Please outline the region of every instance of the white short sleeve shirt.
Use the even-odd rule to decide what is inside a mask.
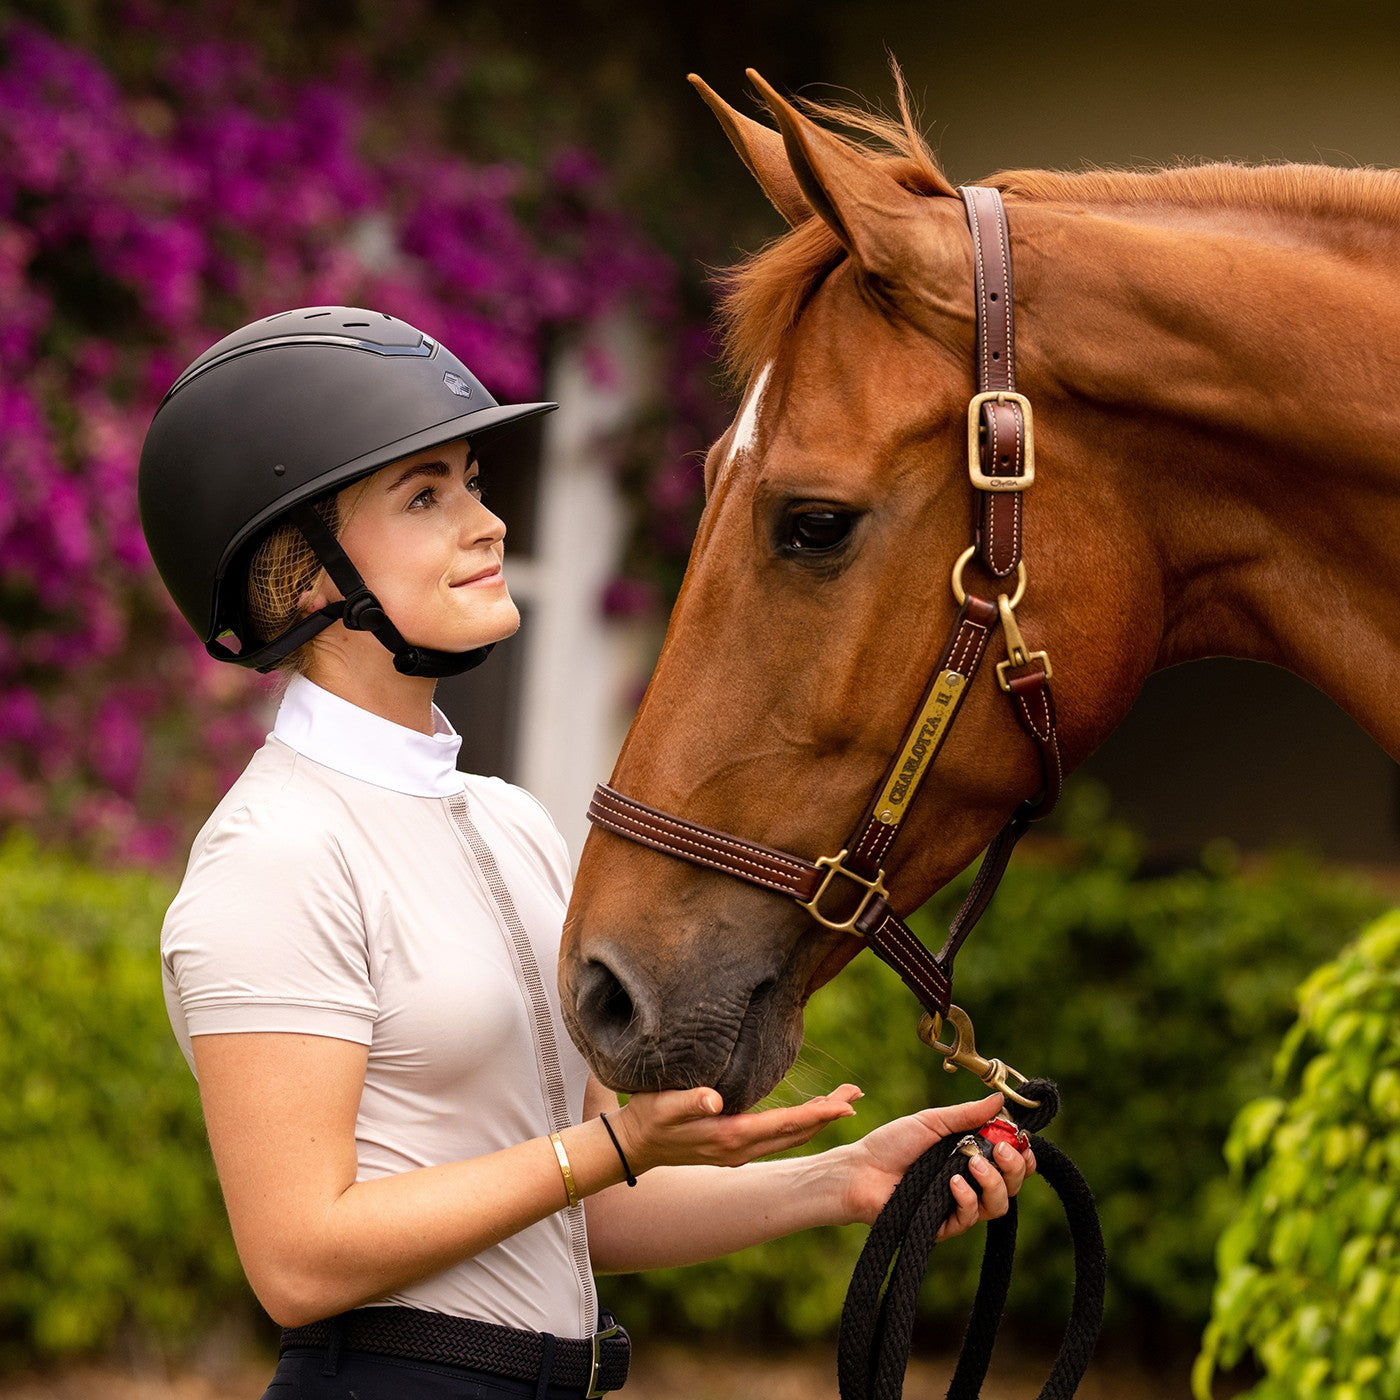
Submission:
[[[366,1045],[370,1054],[356,1126],[358,1180],[479,1156],[580,1121],[588,1070],[562,1028],[556,982],[558,950],[569,885],[569,861],[563,840],[536,799],[503,781],[456,772],[459,738],[436,709],[433,736],[392,724],[298,677],[287,690],[272,733],[196,837],[182,886],[165,919],[161,942],[165,997],[173,1029],[191,1068],[193,1035],[273,1031],[330,1036]],[[597,1324],[582,1207],[567,1208],[449,1270],[377,1302],[423,1308],[567,1336],[586,1336]]]

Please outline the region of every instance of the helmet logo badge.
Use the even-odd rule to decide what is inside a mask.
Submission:
[[[444,383],[455,395],[465,398],[471,398],[472,390],[465,380],[451,371],[446,371],[444,375]]]

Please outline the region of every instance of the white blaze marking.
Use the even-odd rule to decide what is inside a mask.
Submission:
[[[752,447],[756,439],[761,403],[772,367],[772,361],[763,366],[744,403],[728,457],[721,472],[721,478],[741,455]]]

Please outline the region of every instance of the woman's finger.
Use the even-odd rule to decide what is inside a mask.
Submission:
[[[848,1100],[833,1098],[813,1099],[795,1107],[774,1109],[739,1116],[736,1120],[757,1139],[767,1135],[779,1137],[791,1132],[802,1131],[813,1133],[830,1122],[853,1115],[855,1111]]]
[[[733,1135],[727,1145],[732,1150],[742,1152],[751,1157],[761,1156],[800,1145],[810,1140],[831,1122],[851,1115],[853,1111],[846,1104],[832,1104],[821,1111],[799,1114],[781,1110],[781,1116],[747,1115],[729,1121],[725,1128]]]
[[[927,1126],[940,1135],[970,1131],[983,1125],[999,1112],[1004,1102],[1001,1093],[994,1093],[982,1099],[935,1108],[920,1110],[915,1116]]]
[[[1007,1143],[998,1143],[994,1150],[995,1165],[1001,1173],[1007,1185],[1009,1195],[1014,1195],[1019,1191],[1027,1174],[1027,1164],[1024,1156]]]
[[[991,1219],[1005,1214],[1008,1206],[1007,1184],[999,1170],[979,1154],[970,1161],[970,1169],[981,1190],[981,1204],[979,1215],[984,1218]]]
[[[962,1175],[956,1175],[949,1181],[954,1204],[954,1213],[943,1223],[938,1233],[938,1239],[945,1240],[970,1229],[977,1223],[979,1208],[979,1196]]]

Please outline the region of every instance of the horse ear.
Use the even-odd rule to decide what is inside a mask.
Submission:
[[[777,121],[791,171],[812,209],[835,233],[860,269],[891,288],[906,282],[914,247],[926,241],[928,200],[905,189],[874,160],[802,115],[752,68],[745,71]]]
[[[755,121],[732,108],[697,75],[692,73],[688,80],[715,114],[730,141],[773,205],[794,228],[812,216],[812,208],[805,197],[789,162],[783,138],[778,132]]]

